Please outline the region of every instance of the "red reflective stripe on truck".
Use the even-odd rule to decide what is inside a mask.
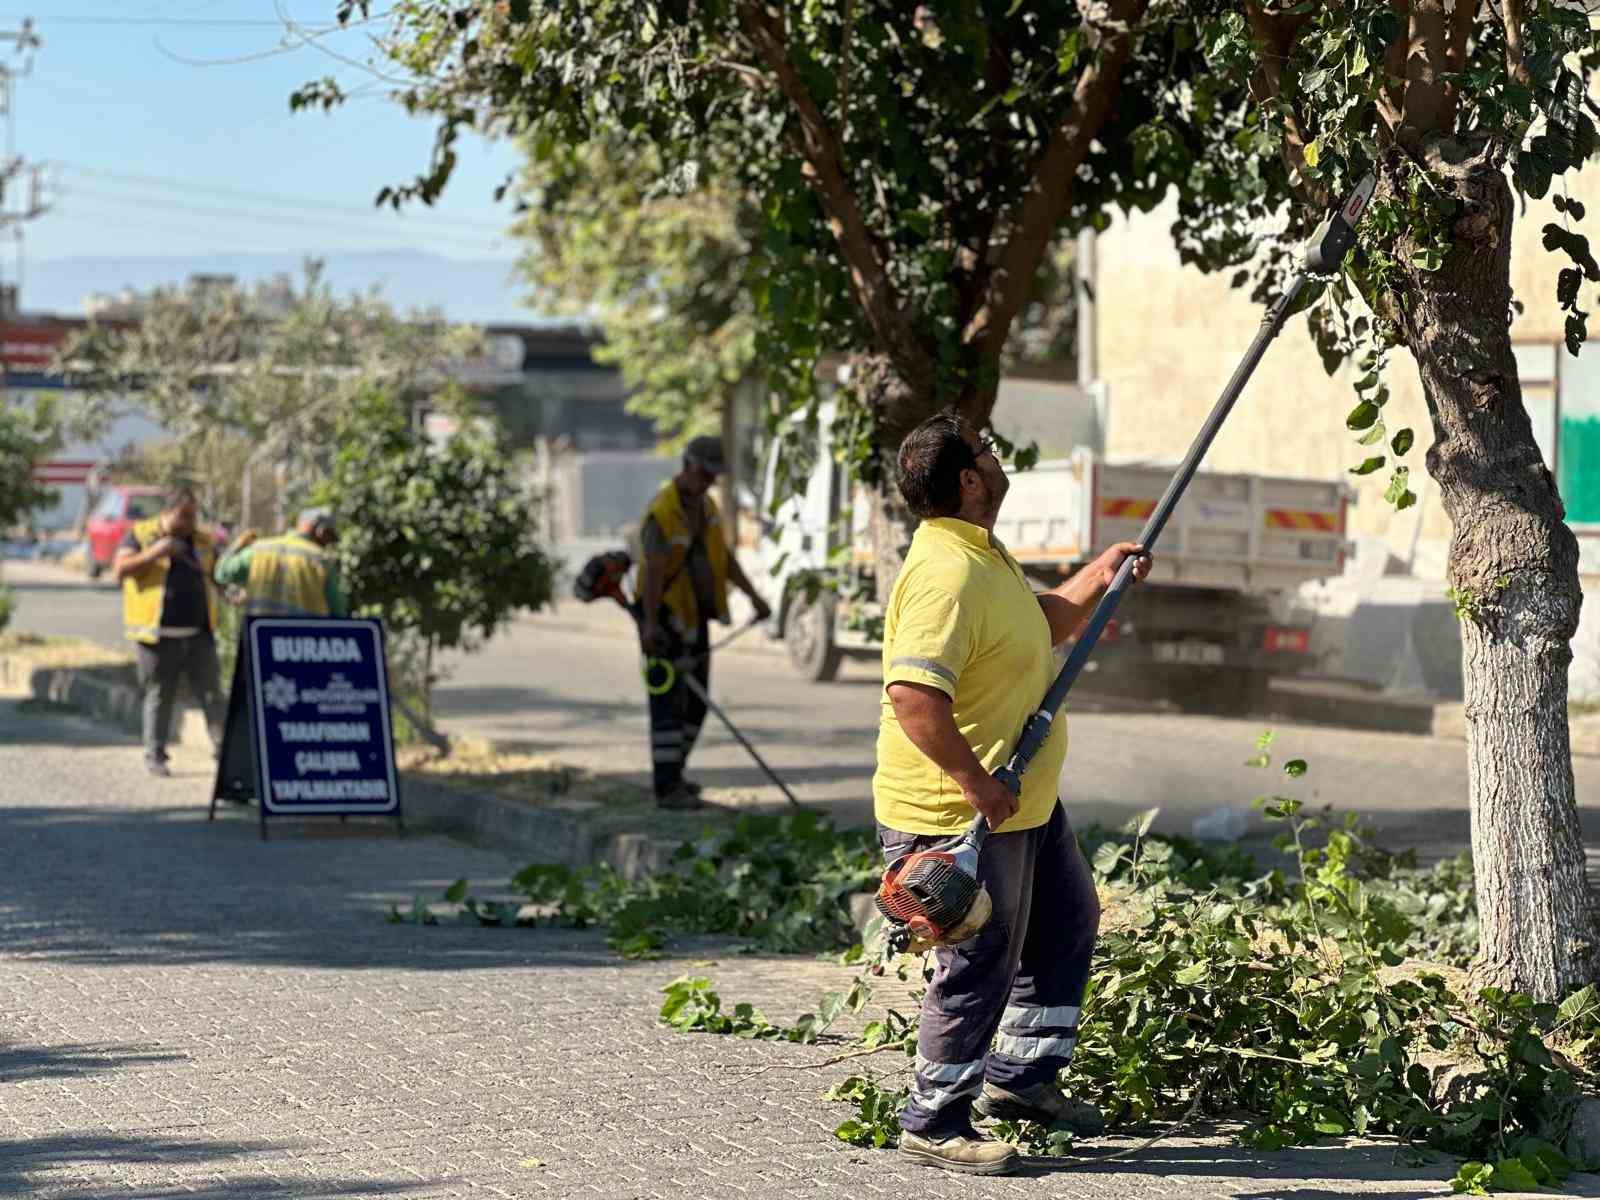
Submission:
[[[1266,523],[1270,528],[1302,529],[1323,532],[1338,532],[1340,521],[1331,513],[1302,510],[1268,509],[1266,513]]]
[[[1157,501],[1123,497],[1101,499],[1097,512],[1107,517],[1125,519],[1143,519],[1152,515]]]

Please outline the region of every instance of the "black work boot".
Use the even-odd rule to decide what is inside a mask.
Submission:
[[[680,781],[670,789],[656,797],[656,806],[661,809],[672,810],[694,810],[704,807],[704,802],[698,793]]]
[[[1105,1132],[1105,1119],[1096,1105],[1069,1099],[1054,1082],[1048,1081],[1013,1091],[985,1081],[979,1096],[973,1103],[973,1116],[997,1120],[1028,1120],[1065,1129],[1080,1137],[1097,1137]]]

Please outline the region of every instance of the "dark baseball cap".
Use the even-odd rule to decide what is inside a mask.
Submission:
[[[686,464],[699,467],[714,475],[722,474],[726,468],[721,439],[713,436],[700,436],[689,441],[684,450],[684,460]]]

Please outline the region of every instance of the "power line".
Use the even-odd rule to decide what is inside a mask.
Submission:
[[[132,17],[77,15],[47,15],[33,18],[36,23],[68,24],[91,26],[168,26],[265,28],[284,29],[290,27],[282,21],[257,18],[225,18],[144,16]],[[336,30],[342,27],[336,23],[302,26],[309,31]]]
[[[62,193],[65,203],[71,203],[75,197],[86,197],[104,204],[161,212],[187,212],[216,219],[219,227],[235,222],[269,225],[282,230],[304,230],[310,227],[376,237],[406,237],[453,244],[460,248],[471,248],[487,254],[496,252],[493,239],[430,229],[421,225],[408,228],[323,218],[312,212],[298,219],[287,214],[261,212],[238,208],[191,204],[181,201],[122,195],[115,192],[76,187]]]
[[[386,210],[378,207],[362,208],[352,205],[333,204],[312,197],[249,190],[194,183],[173,178],[102,169],[62,160],[52,160],[52,164],[72,173],[106,180],[119,181],[157,190],[181,193],[185,195],[209,195],[231,200],[249,201],[256,207],[288,206],[303,214],[308,210],[346,215],[365,220],[380,219]],[[443,228],[454,227],[461,233],[504,236],[504,227],[487,222],[428,216],[429,223]]]
[[[414,251],[414,247],[390,241],[385,243],[356,241],[352,244],[330,244],[311,240],[315,233],[310,232],[298,243],[292,243],[268,230],[228,231],[224,245],[218,245],[219,238],[206,227],[176,218],[169,220],[114,208],[101,210],[94,206],[84,205],[75,210],[56,209],[45,219],[61,222],[58,228],[77,227],[99,234],[111,233],[119,236],[159,238],[164,245],[182,244],[188,248],[176,253],[192,257],[224,258],[230,253],[280,255],[286,260],[379,252]],[[440,255],[448,262],[471,261],[472,256],[459,256],[452,250]],[[193,269],[204,269],[201,261],[197,258]]]

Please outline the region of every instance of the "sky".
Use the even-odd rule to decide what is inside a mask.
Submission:
[[[433,287],[449,315],[472,320],[529,315],[517,307],[517,289],[501,285],[516,248],[504,234],[510,207],[494,201],[492,191],[517,164],[514,148],[474,137],[458,145],[459,165],[443,199],[399,214],[371,207],[380,186],[407,181],[427,163],[433,136],[432,122],[410,117],[388,97],[390,88],[362,65],[374,57],[370,30],[341,30],[307,43],[284,25],[307,32],[332,26],[337,0],[34,0],[31,8],[0,1],[0,32],[15,31],[28,16],[43,44],[24,61],[0,43],[0,62],[28,73],[15,78],[12,109],[15,154],[46,167],[46,213],[23,227],[23,308],[65,309],[85,275],[52,270],[53,264],[106,265],[105,291],[239,262],[292,267],[308,254],[370,265],[373,251],[392,252],[407,298],[429,292],[428,261],[438,255],[467,270],[440,271]],[[288,111],[288,96],[298,85],[327,74],[361,95],[333,113]],[[16,247],[0,242],[0,277],[15,282],[19,269]],[[329,271],[338,286],[359,286],[364,265]],[[26,200],[13,186],[6,207],[15,210]]]

